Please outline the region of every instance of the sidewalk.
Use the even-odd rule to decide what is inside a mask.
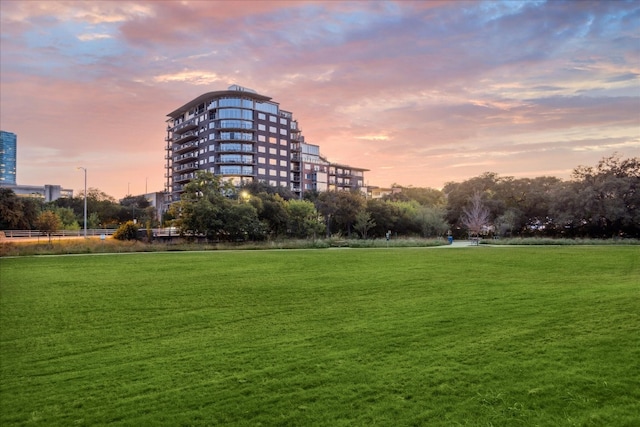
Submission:
[[[476,247],[480,246],[475,244],[475,243],[468,240],[465,240],[455,241],[451,244],[449,245],[445,245],[434,247],[437,248],[452,248],[471,247]]]

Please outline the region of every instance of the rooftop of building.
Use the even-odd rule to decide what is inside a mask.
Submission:
[[[195,98],[167,115],[168,117],[175,118],[204,102],[210,99],[227,96],[233,96],[235,97],[240,96],[262,101],[269,101],[273,98],[264,95],[258,94],[255,90],[237,85],[230,85],[227,90],[215,91],[205,93]]]

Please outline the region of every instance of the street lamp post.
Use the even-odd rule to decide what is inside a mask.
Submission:
[[[87,238],[87,169],[84,167],[79,167],[76,169],[82,169],[84,172],[84,238]]]

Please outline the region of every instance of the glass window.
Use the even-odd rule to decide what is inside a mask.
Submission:
[[[279,140],[280,144],[281,145],[287,146],[285,145],[287,145],[287,141],[285,139],[281,139]]]
[[[258,157],[258,163],[262,164],[266,164],[266,158],[264,157]]]
[[[277,164],[277,163],[276,159],[269,159],[269,164],[273,166],[276,166]]]
[[[284,118],[280,118],[280,123],[281,125],[285,125],[287,124],[287,120]]]
[[[269,175],[272,176],[277,176],[277,171],[273,169],[270,169],[269,171]]]
[[[280,160],[280,166],[283,167],[287,167],[287,161],[285,160]]]
[[[253,140],[253,133],[249,132],[221,132],[220,134],[220,138],[224,140]]]
[[[277,150],[274,148],[269,148],[269,154],[271,155],[275,155],[277,154]]]
[[[280,133],[281,135],[285,135],[286,137],[287,133],[287,130],[285,129],[280,129]]]
[[[274,188],[277,184],[278,183],[274,180],[269,180],[269,185],[274,186]]]
[[[220,144],[220,151],[241,151],[242,145],[238,143],[222,143],[224,144]]]
[[[258,135],[258,141],[262,142],[266,142],[266,136],[264,135]]]
[[[258,146],[258,152],[262,153],[266,153],[266,147],[262,146]]]
[[[269,137],[269,143],[274,144],[278,143],[277,142],[277,138],[273,137]]]
[[[267,174],[266,173],[266,169],[264,168],[258,168],[258,174],[263,175]]]
[[[279,177],[286,178],[287,176],[287,171],[280,171],[279,175],[281,176]]]
[[[285,150],[280,150],[280,156],[282,156],[286,157],[287,155],[287,151]]]
[[[223,98],[219,100],[219,107],[241,107],[241,99],[239,98]]]
[[[266,115],[263,113],[258,113],[258,119],[262,120],[266,120]]]
[[[238,109],[234,108],[227,108],[218,110],[218,117],[222,119],[240,119],[251,120],[253,119],[253,115],[251,110]]]
[[[272,133],[277,133],[277,131],[276,127],[270,126],[269,128],[269,132]]]
[[[255,105],[255,109],[261,111],[268,113],[274,114],[278,114],[278,106],[275,104],[267,102],[264,102],[256,101]]]
[[[275,122],[277,122],[277,118],[274,116],[269,116],[270,123],[271,122],[277,123]]]
[[[266,131],[266,125],[262,124],[259,124],[258,126],[258,130],[262,131]]]
[[[242,169],[241,166],[231,165],[222,165],[224,166],[220,166],[220,173],[223,174],[241,174]]]
[[[253,127],[253,123],[252,121],[240,120],[221,120],[220,123],[220,128],[231,128],[252,129]],[[212,124],[211,122],[210,125]]]
[[[239,163],[243,160],[242,159],[241,155],[233,154],[222,154],[220,157],[220,161],[223,162],[230,163],[228,162]]]

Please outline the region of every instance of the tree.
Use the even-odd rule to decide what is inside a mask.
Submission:
[[[291,237],[302,238],[315,237],[324,231],[324,225],[319,218],[319,214],[312,202],[305,200],[298,200],[292,199],[287,202],[286,206],[288,213],[289,220],[288,227],[288,232]]]
[[[400,213],[399,209],[393,204],[379,199],[370,199],[372,200],[367,200],[366,209],[370,214],[371,218],[375,225],[370,231],[371,236],[380,238],[383,237],[388,230],[396,230],[396,227]]]
[[[65,230],[79,230],[80,226],[76,218],[74,211],[70,208],[61,208],[59,207],[52,210],[57,214],[61,221],[61,228]]]
[[[256,209],[250,204],[242,203],[244,204],[231,204],[223,211],[224,235],[223,237],[227,240],[233,241],[256,240],[264,240],[266,233],[265,228],[259,219]]]
[[[523,215],[516,209],[508,209],[504,214],[498,217],[495,222],[496,232],[501,236],[512,236],[517,227],[518,219]]]
[[[42,200],[30,197],[18,197],[13,190],[5,188],[0,188],[0,229],[32,229],[37,228],[36,223],[42,208]]]
[[[354,229],[360,233],[363,239],[367,239],[367,234],[369,230],[375,227],[375,221],[371,218],[371,214],[364,210],[357,213],[354,225]]]
[[[499,185],[502,180],[496,173],[490,172],[486,172],[481,175],[459,183],[446,183],[443,190],[447,198],[447,222],[451,224],[454,231],[460,228],[466,228],[461,222],[465,208],[476,192],[485,196],[484,202],[486,207],[490,210],[490,214],[495,218],[504,212],[505,206],[504,200],[501,200],[500,194],[498,190]]]
[[[51,238],[52,234],[59,230],[62,226],[62,222],[59,217],[55,212],[51,211],[43,211],[38,217],[37,222],[37,226],[39,230],[48,236],[49,243],[51,243]]]
[[[226,195],[235,196],[236,190],[232,184],[207,171],[198,171],[193,179],[186,185],[180,201],[171,206],[170,213],[175,219],[173,224],[180,229],[180,233],[189,237],[204,236],[209,240],[214,239],[228,239],[229,233],[225,228],[229,219],[235,216],[226,214],[232,205],[239,202],[230,200]]]
[[[94,229],[96,228],[100,228],[100,218],[98,213],[96,212],[91,212],[89,215],[87,220],[88,224],[88,228]]]
[[[145,223],[154,219],[155,215],[155,210],[151,207],[151,203],[143,196],[133,196],[129,195],[120,200],[120,204],[123,208],[124,213],[120,214],[133,220],[135,219],[141,223]]]
[[[259,219],[265,223],[269,231],[275,238],[286,233],[288,221],[289,221],[289,214],[286,208],[286,202],[279,194],[262,192],[250,198],[250,202],[257,210]]]
[[[366,205],[366,201],[363,194],[358,191],[329,191],[320,193],[316,202],[316,209],[324,216],[326,223],[327,233],[338,232],[345,232],[350,236],[352,226],[355,221],[357,213],[364,209]]]
[[[419,212],[422,207],[419,203],[413,200],[403,202],[390,202],[395,208],[397,213],[398,213],[395,225],[391,229],[401,235],[417,235],[421,234],[421,230],[420,226],[416,221]]]
[[[383,197],[383,200],[387,201],[410,201],[412,200],[417,202],[423,206],[442,206],[446,205],[446,201],[444,193],[439,190],[431,188],[413,187],[398,187],[402,190]]]
[[[617,154],[603,159],[594,167],[579,166],[573,172],[572,181],[558,187],[551,204],[551,212],[557,223],[558,230],[567,235],[599,237],[610,237],[619,236],[640,237],[640,167],[640,158],[621,159]]]
[[[444,219],[445,213],[444,208],[433,206],[420,206],[415,214],[414,221],[419,228],[421,232],[422,237],[433,237],[443,235],[449,228],[449,226]]]
[[[477,191],[470,200],[470,206],[464,208],[461,222],[468,230],[471,237],[475,236],[477,237],[485,231],[489,223],[489,217],[490,213],[488,208],[483,203],[481,194]]]

